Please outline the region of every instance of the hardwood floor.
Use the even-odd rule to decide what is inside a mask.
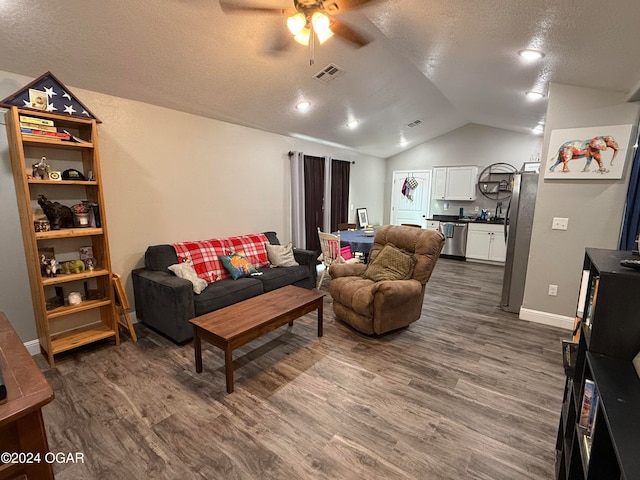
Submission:
[[[422,318],[406,329],[380,337],[365,337],[334,319],[330,295],[325,296],[325,335],[318,339],[314,312],[235,351],[235,393],[225,392],[224,361],[221,350],[203,344],[203,373],[195,374],[193,345],[178,346],[140,324],[135,326],[140,340],[135,344],[125,337],[118,348],[108,343],[55,358],[57,367],[45,371],[57,398],[43,409],[51,452],[84,453],[85,463],[54,465],[57,479],[353,479],[551,479],[554,475],[554,450],[564,381],[559,340],[569,337],[568,331],[525,322],[499,308],[502,276],[501,267],[440,259],[428,284]]]

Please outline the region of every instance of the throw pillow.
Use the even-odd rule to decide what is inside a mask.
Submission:
[[[268,244],[266,247],[269,260],[271,267],[285,267],[298,266],[299,264],[295,259],[293,253],[293,248],[290,242],[287,246],[279,245],[272,245]]]
[[[204,279],[199,278],[192,264],[188,262],[183,263],[170,265],[167,268],[180,278],[188,280],[192,283],[194,293],[199,294],[207,287],[207,283]]]
[[[234,280],[247,276],[258,273],[254,266],[249,263],[244,252],[237,252],[229,255],[221,256],[219,257],[226,269]]]
[[[411,279],[416,261],[412,255],[399,249],[392,244],[387,244],[382,249],[367,267],[362,275],[363,277],[374,281]]]

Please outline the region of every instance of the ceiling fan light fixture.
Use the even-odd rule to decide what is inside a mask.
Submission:
[[[321,32],[316,30],[315,32],[318,38],[319,43],[322,44],[334,35],[332,31],[330,29],[326,29],[328,30]]]
[[[308,46],[311,32],[309,28],[304,27],[298,34],[294,35],[294,40],[303,45]]]
[[[317,33],[330,31],[330,21],[328,17],[324,14],[318,11],[317,11],[312,14],[311,21],[314,29]]]
[[[301,12],[287,18],[287,27],[291,33],[295,36],[299,34],[305,27],[307,23],[305,16]]]

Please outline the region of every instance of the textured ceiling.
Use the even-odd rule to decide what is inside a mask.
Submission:
[[[361,8],[340,13],[337,18],[374,40],[358,49],[336,37],[315,48],[313,66],[309,65],[310,50],[294,42],[285,29],[285,16],[223,12],[218,0],[66,0],[62,2],[38,0],[0,0],[0,69],[37,78],[48,69],[67,85],[140,101],[287,135],[313,139],[385,158],[471,122],[526,133],[545,117],[546,99],[533,104],[524,97],[525,90],[547,91],[549,82],[619,91],[632,95],[638,88],[640,77],[640,3],[636,0],[506,0],[419,0],[376,0]],[[331,62],[347,72],[326,86],[311,77]],[[238,5],[290,8],[292,0],[225,0]],[[538,48],[547,53],[541,61],[526,63],[516,55],[522,48]],[[312,108],[302,114],[293,107],[301,99],[312,101]],[[347,129],[346,122],[356,117],[361,122],[357,129]],[[415,128],[405,126],[415,120],[423,121]]]

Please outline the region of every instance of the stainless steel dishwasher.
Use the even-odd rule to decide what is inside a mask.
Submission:
[[[443,249],[441,253],[442,256],[456,259],[465,260],[466,256],[468,222],[440,222],[440,230],[445,237],[445,241]]]

